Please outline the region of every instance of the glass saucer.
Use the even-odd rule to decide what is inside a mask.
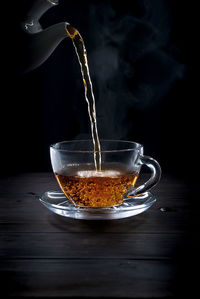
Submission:
[[[156,200],[155,196],[149,192],[143,193],[142,195],[126,200],[119,206],[104,208],[81,207],[75,206],[71,203],[61,191],[48,191],[43,194],[39,199],[43,205],[53,212],[57,214],[62,216],[76,219],[95,220],[105,220],[120,219],[129,217],[137,215],[143,212],[152,206],[152,205]]]

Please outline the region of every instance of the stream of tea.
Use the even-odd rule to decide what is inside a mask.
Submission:
[[[85,97],[88,107],[88,112],[90,121],[92,138],[94,147],[94,162],[96,171],[101,171],[101,150],[97,126],[96,112],[95,99],[93,91],[93,88],[90,76],[86,50],[83,39],[78,30],[69,24],[70,25],[66,25],[66,31],[69,37],[71,38],[77,55],[81,69],[85,92]]]

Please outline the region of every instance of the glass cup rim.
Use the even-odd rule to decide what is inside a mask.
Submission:
[[[92,150],[80,150],[74,149],[76,150],[70,149],[62,149],[56,148],[56,145],[61,144],[66,144],[82,142],[92,142],[92,139],[82,139],[78,140],[78,139],[76,140],[69,140],[57,142],[50,145],[50,149],[52,149],[63,152],[80,153],[94,153],[94,151]],[[105,153],[110,152],[114,153],[115,152],[125,152],[130,151],[141,150],[143,149],[143,145],[137,142],[125,140],[119,140],[105,139],[101,139],[100,142],[114,142],[123,143],[127,143],[137,146],[134,148],[114,149],[112,150],[101,150],[101,153]]]

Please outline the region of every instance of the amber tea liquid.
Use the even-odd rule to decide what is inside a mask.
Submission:
[[[138,175],[135,173],[128,174],[122,167],[119,167],[108,165],[102,167],[101,160],[101,148],[98,134],[96,114],[95,99],[93,91],[93,88],[90,76],[86,50],[83,39],[77,29],[70,25],[66,25],[66,31],[68,35],[72,40],[79,62],[84,85],[85,97],[88,107],[88,112],[90,121],[92,138],[94,147],[94,162],[95,168],[91,165],[83,165],[75,167],[68,167],[66,171],[62,171],[62,173],[56,173],[56,177],[61,188],[66,196],[72,201],[74,205],[92,207],[109,207],[119,205],[123,202],[123,197],[130,187],[135,185]]]
[[[93,88],[90,76],[86,50],[82,36],[80,34],[77,29],[70,25],[66,25],[66,31],[68,35],[72,40],[75,49],[79,62],[84,85],[85,93],[85,97],[88,107],[88,112],[90,121],[92,138],[94,146],[94,162],[96,171],[100,171],[101,169],[101,151],[99,138],[98,133],[97,125],[96,112],[95,99],[93,91]]]
[[[93,207],[109,207],[119,205],[123,202],[123,197],[130,187],[135,185],[138,176],[139,175],[135,173],[127,174],[124,169],[115,166],[115,167],[104,166],[102,170],[97,172],[90,167],[86,166],[77,167],[71,168],[70,166],[66,173],[64,172],[61,174],[56,173],[56,177],[61,188],[66,196],[72,201],[74,205],[80,206]]]

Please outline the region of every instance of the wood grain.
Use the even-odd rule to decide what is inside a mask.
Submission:
[[[135,298],[159,296],[172,294],[172,284],[175,273],[171,267],[171,263],[167,261],[147,261],[143,262],[134,260],[86,260],[82,259],[78,260],[34,260],[19,260],[10,262],[4,261],[1,269],[11,283],[9,294],[13,296],[62,296],[103,297],[107,296],[119,298],[122,297]],[[16,273],[19,275],[16,282]]]
[[[187,294],[191,296],[198,287],[197,276],[193,275],[193,265],[197,265],[199,252],[199,247],[196,237],[198,233],[198,209],[194,208],[194,203],[189,186],[179,179],[167,175],[163,177],[157,188],[153,191],[157,198],[157,202],[147,211],[135,217],[110,221],[88,221],[65,218],[54,214],[41,205],[37,196],[48,190],[58,190],[58,185],[53,175],[48,173],[29,173],[6,178],[0,180],[0,269],[2,286],[5,296],[42,297],[51,297],[81,298],[85,297],[108,298],[153,298],[173,297]],[[145,174],[140,181],[147,179]]]
[[[1,236],[2,244],[0,251],[0,257],[8,258],[12,256],[12,258],[93,258],[126,258],[147,259],[156,258],[160,259],[171,258],[175,249],[187,248],[191,247],[191,238],[184,239],[182,234],[141,234],[143,235],[127,233],[121,234],[105,233],[27,233],[9,233]]]

